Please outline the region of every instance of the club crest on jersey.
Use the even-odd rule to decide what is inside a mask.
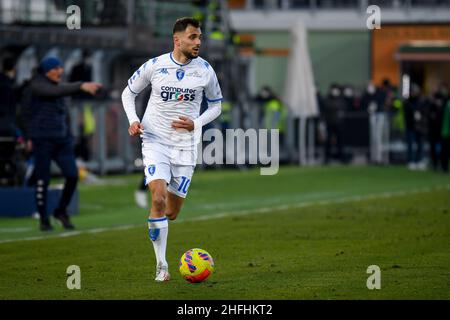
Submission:
[[[177,79],[180,81],[184,78],[185,72],[183,69],[178,69],[176,72]]]
[[[156,169],[155,165],[151,165],[148,167],[148,171],[151,176],[153,176],[156,170]]]

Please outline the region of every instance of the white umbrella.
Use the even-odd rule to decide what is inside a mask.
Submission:
[[[291,46],[290,55],[288,59],[287,72],[285,86],[284,102],[289,108],[294,117],[310,117],[318,115],[318,109],[316,97],[316,92],[314,83],[314,79],[307,41],[307,33],[305,27],[301,22],[297,22],[291,30]]]
[[[317,116],[319,112],[318,107],[314,79],[307,41],[307,30],[301,22],[297,22],[291,30],[291,49],[288,61],[285,85],[284,103],[287,105],[293,118],[300,118],[299,135],[299,158],[300,164],[311,163],[314,154],[313,131],[311,125],[309,132],[309,160],[306,159],[306,122],[307,118]]]

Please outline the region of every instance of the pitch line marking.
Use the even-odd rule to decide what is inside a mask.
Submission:
[[[249,209],[239,211],[218,213],[216,214],[185,219],[181,218],[172,223],[178,223],[196,221],[203,221],[236,216],[243,216],[256,213],[268,213],[273,211],[290,209],[295,208],[302,208],[312,206],[336,204],[352,202],[358,202],[368,200],[381,199],[386,199],[399,196],[403,196],[421,193],[425,193],[435,191],[446,189],[450,189],[450,185],[446,185],[442,186],[428,187],[404,191],[404,190],[374,194],[345,197],[338,199],[334,199],[313,201],[309,201],[298,203],[261,208]],[[24,241],[32,241],[59,238],[66,238],[86,234],[96,234],[109,231],[126,230],[141,227],[147,224],[134,224],[108,228],[98,228],[79,231],[66,232],[55,235],[29,237],[25,238],[0,240],[0,244]]]

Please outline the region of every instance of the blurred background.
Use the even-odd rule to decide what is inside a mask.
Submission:
[[[387,0],[383,1],[351,0],[240,0],[218,1],[94,0],[0,0],[0,60],[2,64],[2,82],[12,82],[15,93],[14,99],[1,98],[1,147],[0,186],[14,186],[27,184],[26,120],[27,102],[26,87],[40,60],[47,56],[56,56],[64,62],[66,81],[93,81],[103,83],[103,92],[94,99],[82,96],[71,98],[71,124],[83,178],[112,173],[127,173],[141,170],[142,164],[139,140],[127,135],[128,124],[120,100],[120,95],[130,75],[146,60],[172,50],[172,26],[177,17],[192,16],[201,20],[204,37],[201,55],[213,65],[220,81],[224,98],[222,117],[208,126],[224,130],[230,128],[280,129],[280,162],[299,165],[354,164],[402,164],[413,170],[448,171],[448,115],[446,111],[450,73],[450,0]],[[371,12],[366,9],[372,4],[380,8],[381,28],[370,28]],[[76,12],[66,10],[71,4],[80,7],[80,28],[71,30],[69,21]],[[137,100],[138,114],[143,114],[150,93],[145,91]]]

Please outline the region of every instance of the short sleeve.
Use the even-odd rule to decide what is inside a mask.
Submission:
[[[156,58],[150,60],[145,63],[132,75],[128,81],[128,86],[131,91],[135,94],[139,94],[141,92],[151,83],[151,79],[154,68],[156,62]]]
[[[210,66],[209,75],[209,80],[205,88],[205,96],[207,100],[208,103],[212,103],[222,101],[223,98],[219,82],[218,81],[216,74],[212,68]]]

